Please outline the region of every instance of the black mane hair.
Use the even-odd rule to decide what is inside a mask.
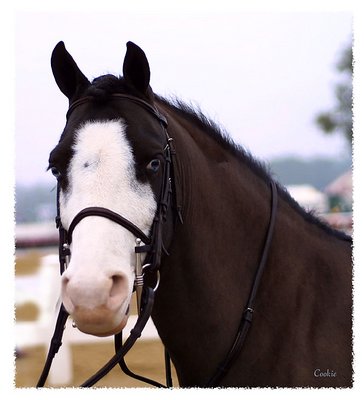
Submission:
[[[204,114],[200,109],[186,103],[176,98],[167,100],[166,98],[157,96],[158,101],[171,108],[180,115],[194,124],[211,137],[220,145],[236,157],[253,171],[258,176],[264,180],[268,185],[273,179],[276,183],[280,196],[296,211],[303,217],[305,221],[312,223],[321,228],[329,234],[334,236],[339,239],[348,241],[352,241],[352,238],[342,231],[334,229],[316,215],[314,210],[308,211],[303,208],[292,197],[284,186],[283,186],[273,177],[268,164],[258,160],[248,151],[240,145],[235,143],[225,129],[222,128]]]

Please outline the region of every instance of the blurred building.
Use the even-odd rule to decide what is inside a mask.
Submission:
[[[43,222],[39,223],[16,224],[15,228],[16,248],[43,247],[54,246],[58,246],[58,231],[55,226],[54,222]]]
[[[329,208],[329,202],[328,198],[326,194],[321,192],[311,185],[305,184],[300,185],[290,185],[286,187],[291,196],[304,208],[309,211],[313,210],[317,213],[326,213]]]
[[[353,194],[352,171],[350,170],[340,176],[332,182],[326,187],[324,191],[328,196],[330,203],[330,210],[333,212],[345,212],[352,211]]]
[[[326,187],[322,193],[311,185],[293,185],[287,186],[287,188],[292,197],[303,207],[307,210],[312,210],[334,228],[345,231],[349,236],[352,232],[352,205],[353,201],[352,190],[352,174],[350,170],[337,178]]]
[[[330,213],[326,214],[325,218],[330,225],[338,229],[343,230],[349,234],[352,234],[353,222],[352,216],[353,194],[352,171],[350,170],[341,175],[327,186],[325,190],[329,200],[330,209]]]

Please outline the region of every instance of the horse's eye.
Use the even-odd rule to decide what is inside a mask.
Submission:
[[[60,172],[56,167],[52,167],[51,169],[51,173],[58,179],[61,177],[61,173]]]
[[[153,173],[157,173],[160,167],[161,163],[162,162],[158,159],[154,159],[150,161],[146,168],[147,168],[147,170]]]

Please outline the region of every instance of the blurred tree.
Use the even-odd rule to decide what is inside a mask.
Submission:
[[[328,134],[339,132],[345,135],[351,147],[352,145],[352,84],[353,62],[352,48],[350,47],[344,49],[338,62],[335,68],[340,72],[341,80],[336,86],[335,89],[336,105],[332,110],[320,113],[316,118],[316,122],[323,131]]]

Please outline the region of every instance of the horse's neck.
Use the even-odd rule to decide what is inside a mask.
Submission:
[[[156,301],[154,317],[159,333],[171,352],[177,370],[186,375],[180,377],[183,383],[202,385],[212,375],[216,367],[228,350],[234,338],[247,299],[264,242],[270,214],[270,186],[260,181],[249,171],[245,174],[235,172],[242,168],[237,159],[225,151],[211,138],[202,132],[192,135],[185,132],[183,136],[172,132],[177,153],[177,166],[183,201],[183,225],[177,224],[169,256],[165,259],[162,269],[161,283]],[[191,366],[191,358],[197,361]]]
[[[193,385],[203,385],[211,376],[228,351],[234,339],[251,287],[264,243],[269,222],[271,193],[268,183],[259,178],[240,161],[224,150],[211,138],[201,132],[189,134],[186,130],[182,135],[172,130],[177,152],[177,165],[182,194],[184,225],[177,224],[170,251],[162,266],[162,275],[155,306],[154,319],[162,339],[170,351],[182,384]],[[317,268],[317,262],[327,265],[336,273],[340,259],[335,260],[335,246],[345,247],[342,243],[328,240],[326,234],[313,224],[308,223],[280,196],[274,237],[262,283],[257,298],[257,309],[261,315],[277,315],[292,305],[292,300],[306,296],[306,292],[301,293],[297,283],[307,279],[316,279],[308,268]],[[311,301],[301,304],[301,312],[306,307],[321,307]],[[265,333],[266,327],[259,327],[259,322],[255,322],[255,329]],[[324,302],[330,301],[328,292]],[[245,361],[249,361],[249,355],[245,354]],[[327,254],[323,257],[322,247]]]

